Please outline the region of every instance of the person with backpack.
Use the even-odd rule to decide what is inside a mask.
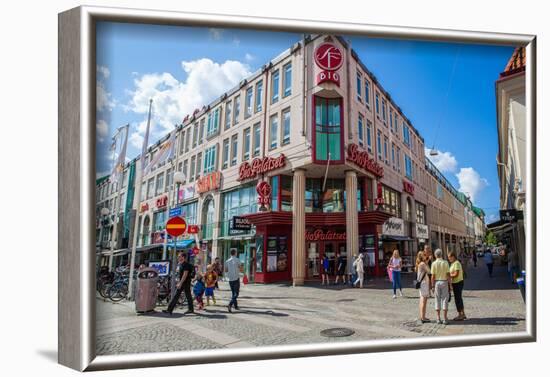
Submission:
[[[187,301],[188,309],[184,314],[190,314],[194,313],[193,301],[191,293],[191,283],[195,275],[195,267],[187,261],[187,255],[183,252],[178,253],[178,265],[176,271],[179,278],[178,282],[176,286],[177,289],[174,296],[167,307],[168,308],[162,311],[171,315],[182,293],[184,293]]]

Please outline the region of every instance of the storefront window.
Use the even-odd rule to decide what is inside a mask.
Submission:
[[[274,211],[279,211],[279,200],[278,202],[279,196],[278,197],[279,189],[279,176],[272,176],[271,179],[272,194],[271,203],[271,210]]]
[[[306,179],[305,205],[305,212],[321,212],[321,181],[318,179]]]
[[[288,253],[287,240],[288,240],[286,236],[268,236],[267,239],[267,247],[266,251],[267,257],[267,272],[282,272],[287,271],[288,267]]]
[[[203,225],[204,223],[203,232],[203,239],[212,239],[213,234],[213,230],[215,222],[215,215],[214,202],[211,198],[204,204],[203,211]]]
[[[257,235],[255,239],[256,243],[256,272],[263,272],[263,262],[264,242],[264,237],[261,235]]]
[[[223,194],[222,201],[223,208],[222,209],[222,227],[221,232],[222,236],[230,235],[230,224],[233,217],[257,212],[257,204],[255,190],[255,186],[252,185],[243,187]]]
[[[166,221],[166,211],[158,211],[153,214],[153,232],[162,231],[165,229]]]
[[[323,179],[306,178],[305,207],[306,212],[322,212],[326,213],[339,212],[344,212],[345,208],[345,181],[342,179],[326,179],[325,192],[322,192]]]
[[[292,211],[292,193],[293,189],[292,182],[292,177],[283,175],[281,178],[281,183],[280,187],[281,193],[281,211]]]
[[[319,97],[315,97],[315,161],[326,161],[330,159],[332,161],[339,161],[342,159],[341,150],[341,98],[330,99]]]
[[[401,217],[401,196],[399,192],[395,191],[386,186],[382,186],[382,190],[384,201],[384,210],[390,213],[396,217]]]

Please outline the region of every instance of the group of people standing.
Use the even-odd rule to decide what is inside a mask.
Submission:
[[[453,320],[460,321],[467,319],[465,314],[462,293],[464,286],[464,273],[462,265],[458,259],[455,251],[448,251],[448,261],[444,259],[442,250],[437,248],[432,255],[431,249],[428,245],[424,250],[418,252],[415,265],[420,299],[419,306],[420,321],[423,323],[431,322],[426,316],[427,299],[435,295],[435,307],[438,324],[448,324],[448,305],[451,299],[451,291],[454,296],[455,303],[458,314]],[[441,311],[443,311],[443,321],[441,318]]]
[[[194,281],[193,289],[194,299],[197,304],[197,309],[200,310],[204,309],[204,297],[206,297],[206,306],[210,306],[210,299],[215,306],[216,304],[215,289],[219,288],[218,281],[222,278],[224,271],[231,290],[231,298],[227,308],[230,313],[234,309],[239,310],[237,299],[239,295],[240,287],[240,276],[241,262],[236,256],[237,252],[235,248],[230,250],[231,257],[225,263],[224,269],[222,267],[219,258],[215,258],[214,263],[208,265],[205,274],[195,271],[195,266],[188,262],[188,255],[184,252],[178,253],[178,264],[176,269],[177,279],[176,291],[167,308],[162,311],[171,315],[182,293],[185,295],[188,309],[184,314],[190,314],[194,313],[194,308],[193,297],[191,294],[191,288]]]

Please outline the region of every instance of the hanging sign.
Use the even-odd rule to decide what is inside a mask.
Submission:
[[[395,236],[405,236],[404,226],[404,222],[402,219],[395,217],[391,217],[393,218],[389,218],[383,225],[382,235]]]
[[[258,203],[262,205],[267,205],[270,203],[271,195],[272,190],[270,184],[265,181],[261,181],[256,185],[256,190],[259,196],[258,199]]]
[[[340,74],[336,71],[343,65],[343,55],[340,49],[331,43],[323,43],[316,48],[314,54],[315,61],[318,67],[323,70],[317,74],[316,81],[317,85],[327,82],[335,83],[338,86],[340,86]]]

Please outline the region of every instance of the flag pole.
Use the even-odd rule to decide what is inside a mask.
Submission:
[[[128,296],[131,301],[134,297],[133,286],[133,278],[135,261],[139,227],[139,206],[141,199],[142,182],[145,157],[145,153],[147,152],[149,131],[150,125],[152,104],[153,100],[150,98],[147,126],[140,161],[140,166],[137,172],[135,183],[137,186],[135,193],[135,209],[134,228],[132,240],[131,258],[128,291]]]

